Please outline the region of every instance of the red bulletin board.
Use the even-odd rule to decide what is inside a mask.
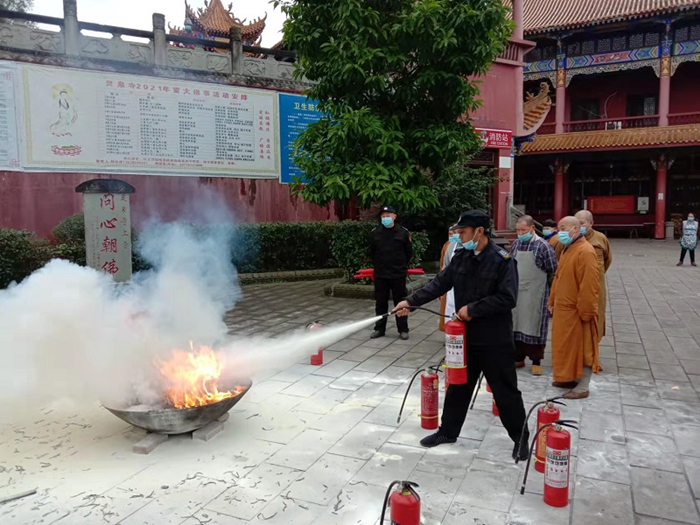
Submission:
[[[590,212],[594,214],[633,214],[636,210],[636,196],[591,196],[587,198],[587,207]]]

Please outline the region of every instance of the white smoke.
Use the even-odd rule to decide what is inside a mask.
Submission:
[[[131,283],[118,286],[105,274],[60,260],[53,261],[20,284],[0,292],[0,399],[2,416],[9,419],[59,400],[68,399],[76,403],[101,401],[115,407],[133,404],[159,404],[163,393],[154,359],[168,356],[173,349],[188,349],[190,341],[222,351],[227,371],[248,377],[260,370],[283,369],[310,355],[320,346],[329,344],[369,324],[374,320],[311,334],[300,332],[283,340],[254,337],[231,339],[223,316],[241,296],[236,270],[231,263],[231,249],[236,244],[231,226],[194,227],[176,223],[168,224],[154,223],[147,226],[139,238],[139,251],[153,266],[152,270],[135,275]]]

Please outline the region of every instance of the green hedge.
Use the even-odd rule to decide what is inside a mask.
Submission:
[[[266,223],[233,226],[231,254],[232,261],[240,273],[257,273],[321,269],[341,267],[349,280],[358,269],[371,266],[369,251],[372,230],[378,225],[374,222],[343,221],[337,222]],[[52,258],[60,257],[85,266],[84,220],[82,215],[75,215],[64,220],[53,230],[53,244],[35,239],[29,233],[10,230],[0,230],[11,241],[0,245],[0,288],[14,280],[20,280]],[[428,235],[422,232],[413,233],[414,252],[411,267],[419,266],[428,245]],[[147,263],[138,256],[138,238],[133,231],[134,237],[135,254],[133,260],[134,272],[148,268]],[[206,234],[207,227],[194,227],[202,234]]]

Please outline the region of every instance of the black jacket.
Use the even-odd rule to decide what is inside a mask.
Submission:
[[[388,279],[405,277],[406,275],[409,263],[412,257],[412,243],[409,231],[405,228],[397,224],[390,228],[386,228],[381,225],[372,232],[372,241],[370,249],[374,267],[375,278],[381,278]]]
[[[518,288],[518,277],[516,261],[505,251],[490,243],[477,257],[472,251],[460,250],[454,255],[449,265],[422,289],[417,291],[406,300],[413,306],[420,306],[438,298],[454,287],[455,305],[457,312],[467,304],[469,316],[473,318],[467,325],[467,346],[497,346],[511,349],[513,344],[513,333],[512,310],[516,307]]]

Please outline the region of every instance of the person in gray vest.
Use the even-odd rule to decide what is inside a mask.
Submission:
[[[515,228],[519,238],[512,244],[511,257],[518,261],[519,283],[517,304],[513,312],[513,327],[516,350],[516,367],[521,368],[525,366],[525,358],[529,357],[532,362],[532,374],[538,376],[543,374],[541,363],[544,355],[548,332],[549,315],[548,310],[550,276],[555,274],[558,264],[555,251],[548,242],[538,236],[535,230],[535,221],[530,215],[524,215],[518,221]]]

